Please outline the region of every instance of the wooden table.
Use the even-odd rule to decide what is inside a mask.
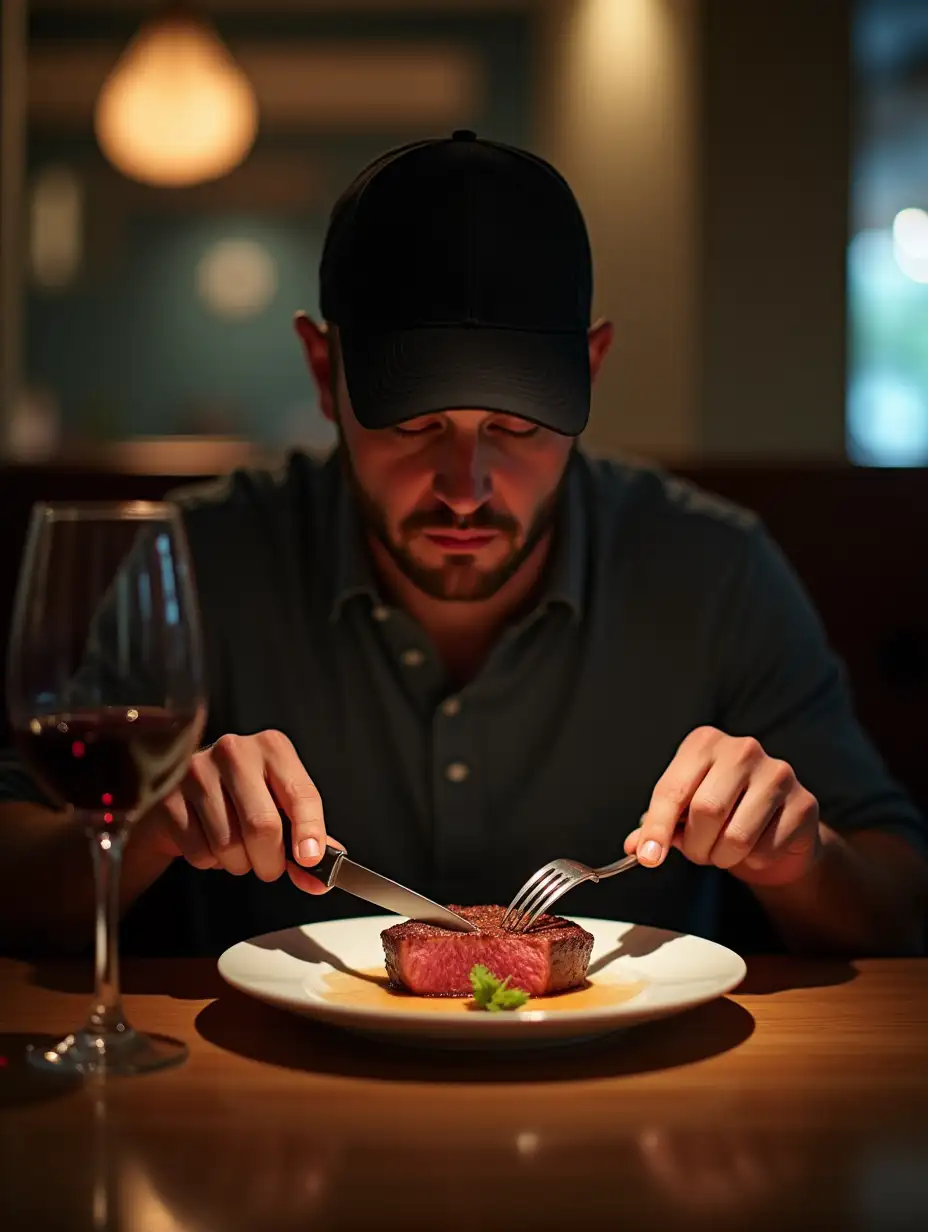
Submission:
[[[82,1021],[90,993],[84,968],[0,963],[0,1229],[137,1229],[141,1232],[286,1232],[290,1229],[564,1229],[606,1228],[877,1229],[928,1229],[928,960],[879,960],[850,963],[752,960],[747,980],[735,994],[683,1015],[590,1044],[514,1055],[445,1053],[368,1042],[258,1004],[226,988],[211,961],[126,963],[124,972],[127,1012],[136,1026],[187,1040],[191,1056],[181,1068],[93,1088],[34,1073],[20,1060],[27,1039],[62,1034]]]

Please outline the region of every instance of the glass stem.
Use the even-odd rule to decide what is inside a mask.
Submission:
[[[85,1029],[99,1035],[120,1034],[128,1030],[123,1015],[120,989],[118,939],[119,919],[119,885],[122,855],[126,837],[125,830],[113,832],[95,829],[90,832],[91,849],[94,871],[96,908],[95,917],[95,984],[94,1003],[89,1014]]]

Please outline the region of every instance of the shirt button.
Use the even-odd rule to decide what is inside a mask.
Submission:
[[[385,606],[378,604],[372,608],[371,614],[374,620],[380,622],[384,622],[388,619],[390,614],[389,609]]]
[[[459,697],[452,696],[445,699],[441,705],[441,710],[444,715],[448,717],[455,717],[460,713],[461,707],[461,703]]]
[[[425,656],[422,651],[416,648],[412,648],[402,651],[401,660],[406,667],[417,667],[422,665],[425,660]]]
[[[452,762],[446,768],[445,773],[448,780],[454,783],[460,783],[464,781],[469,777],[470,769],[464,762]]]

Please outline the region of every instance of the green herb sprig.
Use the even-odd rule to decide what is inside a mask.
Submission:
[[[508,988],[511,975],[501,981],[491,973],[485,965],[475,964],[471,969],[469,977],[474,993],[474,1000],[480,1008],[489,1012],[499,1012],[518,1008],[529,1000],[528,994],[520,988]]]

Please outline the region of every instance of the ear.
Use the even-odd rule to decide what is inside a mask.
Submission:
[[[589,351],[591,375],[592,381],[596,379],[603,362],[612,345],[614,338],[614,328],[611,322],[600,319],[589,329]]]
[[[325,418],[334,422],[336,418],[336,410],[332,393],[332,362],[330,352],[330,342],[327,324],[318,324],[303,312],[297,312],[294,318],[294,328],[301,342],[307,363],[318,390],[320,407]]]

